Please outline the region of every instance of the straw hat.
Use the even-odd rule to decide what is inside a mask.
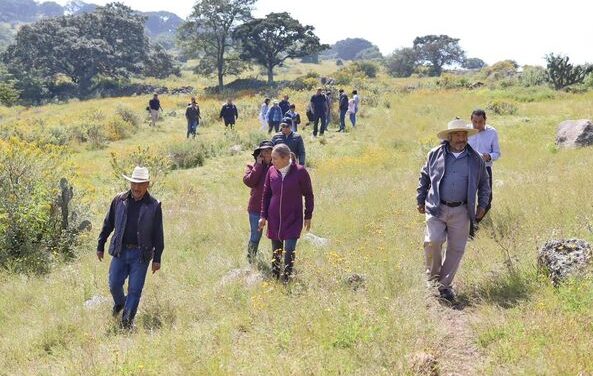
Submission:
[[[123,177],[127,180],[133,183],[141,183],[148,182],[150,181],[149,172],[147,168],[145,167],[136,166],[134,169],[131,177],[122,174]]]
[[[442,140],[447,140],[450,133],[456,132],[463,131],[467,132],[468,137],[477,134],[478,130],[471,128],[467,126],[466,122],[460,119],[456,119],[449,122],[446,130],[441,131],[436,135]]]

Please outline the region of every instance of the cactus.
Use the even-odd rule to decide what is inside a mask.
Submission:
[[[587,75],[593,71],[593,66],[573,66],[569,61],[569,56],[555,55],[552,53],[546,55],[547,67],[546,73],[548,81],[552,83],[555,89],[558,90],[573,84],[582,83]]]

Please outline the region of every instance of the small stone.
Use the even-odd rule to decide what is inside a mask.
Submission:
[[[235,155],[239,154],[242,150],[242,146],[240,145],[233,145],[229,150],[231,155]]]
[[[346,280],[347,284],[355,291],[362,288],[365,288],[366,276],[361,274],[353,273],[355,274],[350,275]]]
[[[330,242],[329,239],[324,238],[317,236],[310,232],[308,232],[303,236],[303,240],[305,240],[312,244],[314,247],[319,248],[323,248],[328,246]]]
[[[109,301],[106,297],[100,295],[96,295],[84,302],[84,307],[87,309],[94,309],[103,304]]]

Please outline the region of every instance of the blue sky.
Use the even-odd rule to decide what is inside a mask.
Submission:
[[[566,54],[576,63],[593,62],[593,24],[590,19],[592,5],[585,1],[565,0],[561,2],[522,0],[501,0],[495,1],[443,0],[404,1],[390,0],[296,0],[292,1],[260,0],[256,3],[255,16],[261,17],[268,13],[286,11],[303,23],[314,26],[322,42],[330,44],[348,37],[362,37],[377,45],[385,55],[397,48],[411,46],[414,37],[429,34],[445,34],[460,39],[461,46],[466,50],[468,57],[478,57],[490,64],[508,58],[514,59],[520,64],[533,64],[544,65],[544,55],[549,52]],[[195,0],[178,0],[167,2],[160,0],[118,0],[136,9],[145,11],[164,10],[171,11],[184,18],[190,13]],[[109,0],[84,0],[98,4],[106,4]],[[59,0],[63,5],[68,0]]]

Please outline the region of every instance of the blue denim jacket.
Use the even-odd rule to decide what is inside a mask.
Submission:
[[[417,192],[417,205],[425,205],[426,211],[433,216],[438,216],[440,213],[440,198],[439,185],[445,172],[445,157],[448,147],[448,142],[444,141],[440,145],[429,152],[426,163],[421,170]],[[467,200],[468,215],[472,223],[475,222],[476,212],[476,195],[478,207],[486,208],[489,201],[490,189],[487,170],[484,162],[480,155],[468,144],[467,149],[469,159],[468,193]]]
[[[161,203],[146,192],[147,196],[140,209],[138,224],[138,246],[142,251],[144,259],[148,262],[154,257],[155,262],[160,263],[161,257],[164,247],[164,239],[163,232]],[[105,244],[112,231],[114,231],[109,247],[109,254],[115,257],[119,257],[123,249],[123,238],[127,221],[127,200],[132,192],[129,191],[118,194],[112,201],[109,211],[106,216],[103,223],[103,227],[98,239],[98,243],[97,252],[103,252]]]

